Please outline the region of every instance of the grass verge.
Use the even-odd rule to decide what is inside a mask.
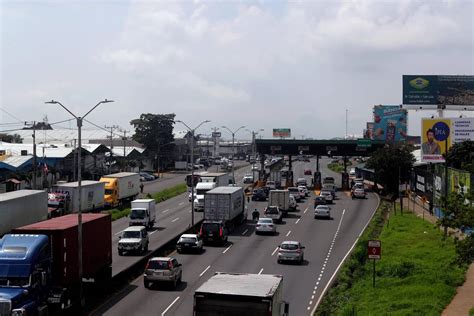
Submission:
[[[147,194],[146,198],[154,199],[158,203],[162,202],[179,195],[187,191],[187,187],[185,183],[179,184],[170,188],[165,189],[154,194]],[[120,218],[128,216],[130,212],[130,208],[128,204],[127,206],[123,206],[105,211],[110,214],[111,214],[112,222]]]
[[[329,169],[335,172],[339,173],[344,171],[344,166],[342,164],[338,163],[329,163],[328,166]]]
[[[403,215],[391,216],[387,227],[385,219],[390,206],[387,202],[382,202],[372,221],[360,239],[350,257],[344,264],[333,287],[329,290],[317,311],[316,315],[404,315],[420,314],[440,315],[444,308],[449,304],[456,292],[456,288],[463,283],[467,267],[460,267],[454,264],[456,256],[454,241],[450,238],[444,239],[441,232],[436,227],[408,212]],[[372,262],[367,260],[366,248],[368,239],[380,239],[382,243],[382,259],[376,263],[376,288],[372,288]]]

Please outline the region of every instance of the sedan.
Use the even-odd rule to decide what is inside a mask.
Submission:
[[[141,181],[151,181],[155,179],[156,178],[152,175],[145,172],[140,172],[140,177]]]
[[[272,218],[260,218],[257,223],[255,233],[258,234],[263,233],[267,233],[276,234],[276,225],[274,225],[273,220]]]
[[[304,171],[304,175],[312,175],[312,173],[311,169],[305,169]]]
[[[278,248],[278,252],[277,261],[278,263],[282,263],[284,261],[296,261],[300,263],[300,264],[303,263],[304,259],[304,251],[305,247],[301,245],[301,243],[297,241],[283,241],[279,247]]]
[[[364,189],[362,188],[355,188],[352,192],[352,199],[356,198],[360,198],[365,199],[366,197],[366,193]]]
[[[316,196],[314,199],[314,205],[315,209],[318,205],[325,205],[327,204],[326,199],[325,197],[320,196]]]
[[[303,190],[305,197],[308,197],[309,195],[309,191],[306,186],[302,185],[299,185],[298,188],[302,190]]]
[[[179,253],[183,252],[187,250],[201,252],[203,252],[203,242],[199,235],[193,234],[182,234],[177,243],[177,252]]]
[[[331,191],[322,190],[320,193],[320,197],[321,196],[325,198],[327,203],[330,204],[334,203],[333,202],[333,196]]]
[[[329,207],[326,205],[318,205],[314,210],[314,218],[322,217],[331,219],[330,211],[330,207]]]

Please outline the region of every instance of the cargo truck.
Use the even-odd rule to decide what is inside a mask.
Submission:
[[[131,202],[131,211],[129,217],[129,226],[144,226],[149,229],[153,229],[156,219],[156,215],[155,211],[156,207],[156,203],[154,199],[138,199]]]
[[[19,190],[0,194],[0,237],[15,228],[45,220],[48,218],[48,196],[47,192],[40,190]]]
[[[193,316],[213,316],[217,315],[236,316],[244,315],[261,316],[289,316],[289,304],[282,300],[283,284],[283,279],[282,275],[252,274],[220,273],[218,272],[199,287],[194,293]]]
[[[66,310],[74,304],[79,297],[78,233],[77,215],[72,214],[17,228],[10,234],[5,235],[0,241],[0,315],[41,315],[58,313],[58,310]],[[89,279],[106,284],[110,281],[111,275],[112,254],[111,247],[111,218],[109,214],[83,214],[82,218],[83,222],[82,230],[83,234],[82,254],[83,262],[83,277]]]
[[[247,220],[247,210],[245,206],[245,201],[242,187],[224,186],[209,191],[205,194],[204,219],[200,229],[200,235],[204,242],[215,242],[226,243],[228,232],[235,224],[242,223]]]
[[[70,182],[68,183],[63,183],[53,186],[48,195],[48,204],[50,217],[55,217],[78,212],[79,208],[79,189],[78,182]],[[81,182],[81,211],[85,212],[94,211],[98,211],[104,208],[104,196],[105,190],[104,183],[99,181],[93,181],[85,180]]]
[[[104,182],[105,186],[104,205],[107,207],[115,207],[127,201],[130,201],[134,199],[138,196],[140,189],[140,176],[138,173],[124,172],[112,174],[102,176],[99,182]]]
[[[217,187],[223,186],[227,186],[233,183],[232,175],[227,173],[215,173],[207,172],[200,175],[199,181],[196,185],[195,190],[194,209],[197,211],[204,211],[204,197],[205,193]]]
[[[295,200],[292,201],[290,198],[290,192],[287,190],[270,190],[270,192],[268,202],[268,206],[278,206],[283,215],[286,216],[289,211],[293,211],[295,210],[297,205]]]

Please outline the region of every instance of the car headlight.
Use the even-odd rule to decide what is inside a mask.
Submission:
[[[26,316],[27,314],[25,309],[23,308],[18,308],[20,309],[16,309],[12,310],[11,315],[14,316]]]

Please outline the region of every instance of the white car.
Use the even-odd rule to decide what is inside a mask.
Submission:
[[[253,164],[251,170],[254,171],[258,171],[259,169],[258,165],[254,164],[254,166]]]
[[[307,189],[302,187],[297,187],[301,198],[304,199],[306,197],[306,193]]]
[[[318,205],[314,210],[314,218],[322,217],[327,218],[331,218],[330,211],[330,207],[326,205]]]
[[[256,225],[256,229],[255,232],[256,234],[265,233],[269,233],[276,234],[276,226],[273,222],[273,219],[268,217],[264,217],[259,219]]]
[[[359,187],[352,189],[352,195],[351,193],[352,199],[356,198],[360,198],[365,199],[366,197],[366,193],[364,189],[360,187]]]
[[[288,187],[288,190],[291,196],[292,194],[298,203],[301,199],[302,198],[300,192],[299,188],[295,187]]]
[[[290,194],[289,197],[289,208],[293,210],[296,210],[297,206],[297,202],[294,196]]]
[[[203,251],[203,242],[199,235],[193,234],[184,234],[182,235],[181,235],[177,243],[177,252],[180,253],[186,250],[201,252]]]
[[[355,168],[351,168],[349,174],[350,177],[355,177],[356,176],[356,172]]]
[[[266,184],[267,187],[271,189],[269,190],[275,190],[276,188],[276,183],[273,181],[267,181]]]
[[[253,175],[251,174],[246,174],[243,178],[243,183],[245,184],[249,183],[253,183]]]
[[[333,196],[331,192],[332,191],[323,190],[320,192],[320,196],[324,197],[325,198],[327,203],[329,204],[333,203]]]
[[[307,197],[309,196],[309,191],[306,186],[302,185],[298,186],[298,188],[302,190],[304,192],[304,196]]]

